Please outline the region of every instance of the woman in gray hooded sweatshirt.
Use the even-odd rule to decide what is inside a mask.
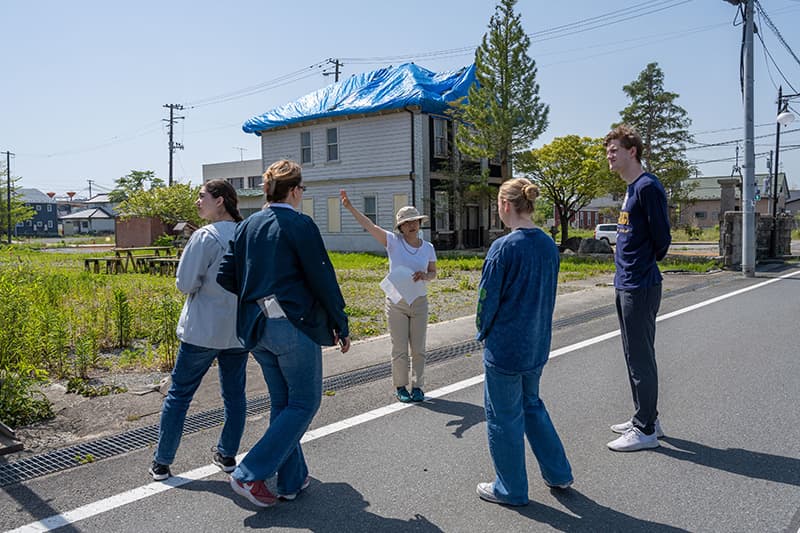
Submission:
[[[237,338],[235,329],[237,297],[224,289],[215,281],[220,262],[233,237],[237,222],[243,220],[238,210],[238,199],[234,189],[227,181],[216,179],[203,184],[195,203],[200,217],[211,222],[193,233],[184,250],[177,269],[176,287],[187,296],[177,327],[177,335],[181,342],[172,374],[172,383],[162,408],[158,443],[149,472],[156,481],[170,478],[169,465],[173,462],[181,437],[188,407],[205,374],[216,358],[218,362],[220,384],[224,407],[224,424],[212,461],[226,473],[236,469],[236,456],[245,424],[246,412],[245,382],[248,353]]]

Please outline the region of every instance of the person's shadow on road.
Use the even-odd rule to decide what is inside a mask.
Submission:
[[[552,493],[557,500],[573,514],[567,513],[541,503],[532,501],[525,507],[508,507],[533,521],[547,524],[560,531],[577,532],[633,532],[664,533],[683,532],[687,530],[647,520],[637,518],[601,505],[574,489],[561,490],[553,488]]]
[[[281,502],[273,508],[266,509],[244,520],[243,527],[257,529],[278,527],[306,529],[316,533],[340,533],[345,531],[354,533],[395,532],[416,532],[429,533],[444,531],[419,513],[408,520],[380,516],[367,511],[370,503],[348,483],[323,483],[315,484],[312,480],[312,485],[307,489],[308,493],[291,502]]]
[[[701,465],[753,478],[782,483],[796,486],[800,486],[800,459],[758,452],[737,448],[715,448],[698,443],[669,436],[665,436],[662,440],[674,448],[661,446],[653,451],[678,459],[692,462]]]
[[[446,426],[450,427],[454,427],[452,434],[457,438],[461,438],[466,431],[472,427],[485,421],[485,412],[483,406],[477,406],[471,403],[446,400],[439,398],[430,398],[419,405],[432,411],[460,417],[447,422]]]

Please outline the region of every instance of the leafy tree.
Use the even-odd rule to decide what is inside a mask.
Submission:
[[[522,27],[520,16],[513,11],[517,0],[501,0],[489,22],[488,33],[484,34],[481,45],[476,49],[475,60],[476,83],[470,87],[466,100],[454,103],[453,115],[464,125],[456,130],[455,141],[459,150],[470,157],[491,159],[499,155],[503,180],[511,176],[512,154],[528,148],[548,126],[549,107],[540,101],[535,61],[528,56],[530,41]]]
[[[13,235],[16,224],[32,219],[35,214],[35,210],[30,206],[24,203],[23,199],[16,193],[20,187],[17,184],[20,178],[11,176],[11,232]],[[0,235],[0,241],[5,242],[5,237],[8,233],[8,201],[7,186],[8,180],[4,164],[0,168],[0,228],[2,228],[2,235]]]
[[[145,190],[145,183],[149,184],[149,189],[165,186],[163,179],[155,177],[154,171],[145,171],[131,170],[130,173],[117,179],[115,189],[109,193],[109,199],[113,202],[123,202],[132,194],[136,192]]]
[[[634,127],[642,137],[643,145],[642,161],[646,170],[655,174],[664,185],[670,207],[688,203],[692,188],[683,183],[695,170],[685,157],[686,144],[693,140],[688,131],[691,121],[686,110],[675,102],[680,95],[664,90],[664,74],[658,64],[654,62],[647,65],[636,80],[624,86],[623,90],[632,102],[620,112],[622,122]],[[617,187],[624,192],[624,183],[617,179]]]
[[[566,242],[568,235],[570,218],[605,190],[608,182],[612,179],[605,157],[605,151],[601,139],[570,135],[556,138],[550,143],[540,148],[521,154],[517,161],[518,168],[540,187],[540,194],[552,203],[554,210],[558,213],[561,226],[561,243]]]
[[[203,220],[199,217],[195,203],[200,187],[194,187],[189,184],[175,184],[169,187],[155,187],[148,190],[141,190],[133,192],[126,200],[121,203],[118,209],[124,219],[135,216],[140,217],[153,217],[161,219],[166,225],[173,225],[182,221],[187,221],[198,226],[203,225]]]

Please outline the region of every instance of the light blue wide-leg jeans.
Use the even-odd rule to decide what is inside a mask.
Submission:
[[[485,363],[485,405],[489,448],[496,472],[494,491],[498,498],[512,505],[524,505],[528,503],[528,486],[525,462],[525,435],[538,462],[544,480],[551,485],[558,485],[572,481],[571,468],[566,456],[563,446],[544,404],[539,397],[539,384],[542,368],[522,373],[508,373]]]
[[[241,461],[231,476],[244,483],[259,480],[266,480],[277,474],[277,491],[282,494],[297,493],[308,474],[308,470],[299,441],[309,426],[321,403],[322,375],[321,347],[294,326],[287,318],[268,319],[263,337],[251,352],[260,365],[269,390],[271,407],[269,427],[266,432]]]
[[[225,456],[233,456],[237,454],[246,419],[246,399],[245,392],[246,368],[248,353],[244,348],[220,349],[202,347],[182,342],[179,348],[174,369],[171,374],[172,384],[163,403],[159,431],[159,439],[154,456],[155,462],[168,465],[173,463],[181,438],[187,412],[194,395],[215,358],[219,361],[219,378],[224,407],[224,423],[217,446],[218,451]]]

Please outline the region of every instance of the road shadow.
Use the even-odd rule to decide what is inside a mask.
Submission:
[[[695,442],[668,436],[661,440],[673,446],[670,448],[662,446],[652,451],[678,459],[748,477],[792,485],[800,487],[800,459],[763,453],[737,448],[715,448]]]
[[[321,483],[312,479],[312,484],[296,500],[289,502],[279,502],[276,506],[264,509],[252,506],[242,498],[233,494],[229,488],[229,494],[241,507],[255,510],[257,513],[245,519],[241,525],[241,529],[257,529],[286,528],[308,530],[317,533],[357,533],[398,532],[441,533],[443,530],[418,513],[408,520],[384,517],[367,511],[370,503],[348,483]],[[232,529],[238,529],[235,524],[231,524]]]
[[[533,521],[549,525],[555,529],[567,532],[637,532],[660,533],[687,532],[687,530],[647,520],[637,518],[601,505],[574,489],[561,490],[555,489],[550,491],[558,501],[571,512],[567,513],[541,503],[532,501],[525,507],[508,507],[523,516]]]
[[[446,400],[439,398],[434,398],[423,401],[420,405],[425,408],[440,413],[459,417],[446,423],[446,427],[453,427],[453,435],[457,438],[462,438],[464,433],[472,427],[485,421],[485,411],[483,406],[477,406],[471,403]]]
[[[32,521],[39,521],[59,515],[61,512],[50,505],[49,501],[43,499],[34,491],[21,482],[15,484],[3,487],[3,491],[18,504],[16,511],[20,512],[24,511],[30,515],[30,520],[26,520],[26,523]],[[59,532],[70,533],[76,533],[80,530],[69,524],[59,527]],[[0,460],[0,464],[4,463],[4,460]]]

